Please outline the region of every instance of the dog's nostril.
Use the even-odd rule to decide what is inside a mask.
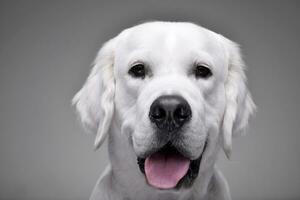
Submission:
[[[156,124],[156,126],[160,129],[164,131],[171,132],[175,130],[180,128],[186,121],[188,121],[191,116],[191,110],[189,105],[185,99],[179,96],[171,95],[167,95],[169,96],[162,96],[156,99],[151,106],[149,116],[151,121]]]
[[[182,104],[178,105],[178,106],[174,112],[174,119],[180,121],[178,122],[183,122],[189,118],[191,114],[191,113],[190,109],[185,105]]]
[[[151,113],[151,117],[156,120],[164,120],[166,117],[166,111],[162,108],[159,106],[155,106],[157,107],[154,107]]]

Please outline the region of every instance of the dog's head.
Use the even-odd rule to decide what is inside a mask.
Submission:
[[[76,95],[73,100],[84,126],[90,131],[96,133],[95,146],[98,148],[104,140],[109,131],[111,123],[115,118],[120,127],[121,133],[126,136],[136,155],[140,169],[144,173],[149,184],[160,189],[167,189],[191,185],[196,177],[202,165],[201,160],[210,158],[222,143],[224,151],[229,157],[231,150],[232,136],[241,134],[245,130],[249,116],[253,113],[255,106],[246,85],[245,68],[238,45],[222,36],[199,26],[189,23],[163,22],[152,22],[139,25],[125,30],[116,37],[107,42],[100,50],[96,59],[92,70],[84,86]]]

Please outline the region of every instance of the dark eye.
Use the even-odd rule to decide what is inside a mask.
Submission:
[[[143,78],[141,79],[145,78],[146,72],[145,66],[142,64],[135,64],[135,65],[131,67],[128,73],[133,77],[138,78]]]
[[[195,77],[198,78],[207,78],[211,76],[212,74],[211,70],[209,68],[202,65],[197,65],[194,72],[195,73]]]

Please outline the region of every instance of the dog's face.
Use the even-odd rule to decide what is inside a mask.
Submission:
[[[82,121],[87,128],[97,133],[95,145],[99,146],[109,131],[110,123],[114,118],[120,129],[120,133],[125,135],[133,149],[133,153],[137,156],[139,168],[145,175],[148,183],[156,188],[167,189],[191,186],[199,171],[204,155],[208,158],[213,154],[222,140],[226,153],[230,153],[232,133],[239,133],[245,128],[249,115],[254,111],[254,105],[245,84],[244,65],[237,46],[232,42],[222,36],[196,25],[188,23],[153,22],[140,25],[126,30],[110,41],[103,47],[95,61],[95,66],[83,89],[75,96],[74,101],[81,116]]]

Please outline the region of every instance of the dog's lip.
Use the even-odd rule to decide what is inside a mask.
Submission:
[[[202,157],[206,149],[207,144],[207,140],[206,140],[202,151],[200,155],[197,159],[190,159],[190,163],[189,168],[187,172],[183,178],[179,181],[175,188],[176,189],[178,189],[182,187],[182,186],[187,187],[188,187],[192,185],[194,180],[197,178],[200,168]],[[146,158],[159,151],[165,150],[164,149],[168,144],[161,148],[149,154],[148,155],[148,156],[141,157],[137,157],[137,163],[142,173],[145,174],[145,162]],[[171,150],[173,150],[180,154],[184,157],[180,151],[178,151],[175,147],[171,145]]]

